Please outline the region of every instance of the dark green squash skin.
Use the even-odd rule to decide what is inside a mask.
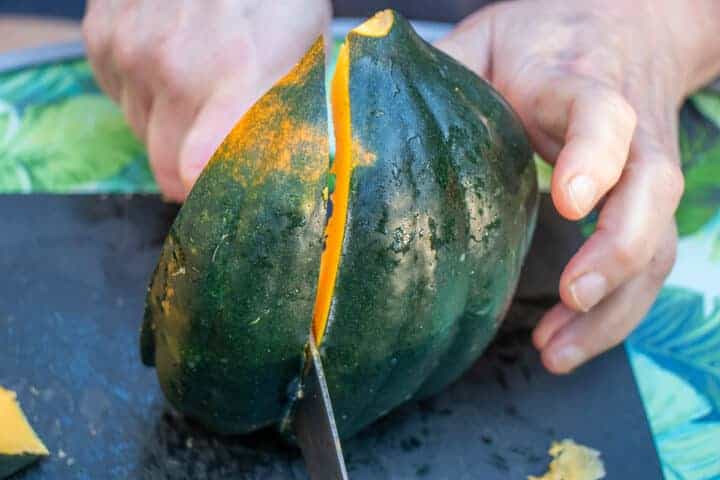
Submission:
[[[373,164],[357,167],[352,174],[347,226],[330,319],[321,350],[340,435],[349,436],[411,397],[432,394],[453,381],[480,355],[494,335],[511,300],[534,227],[538,197],[536,175],[531,149],[519,120],[497,93],[477,76],[418,37],[407,22],[397,14],[389,35],[378,38],[349,34],[351,134],[363,150],[375,155]]]
[[[219,148],[197,182],[171,228],[149,288],[141,341],[141,352],[144,363],[155,366],[164,393],[172,405],[209,428],[220,433],[244,433],[281,421],[296,393],[292,386],[299,375],[310,326],[322,243],[325,207],[321,192],[326,183],[329,156],[323,44],[319,39],[293,72],[258,101]],[[282,152],[291,155],[291,164],[279,165]]]
[[[42,456],[31,454],[27,454],[7,455],[0,454],[0,479],[4,479],[9,477],[15,473],[27,467],[31,464],[39,460]]]

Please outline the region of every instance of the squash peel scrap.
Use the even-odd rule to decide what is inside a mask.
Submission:
[[[559,442],[554,442],[548,452],[553,459],[550,464],[548,472],[541,477],[529,476],[527,480],[598,480],[605,477],[605,471],[603,463],[600,458],[600,452],[598,451],[576,443],[570,439],[565,439]]]
[[[44,456],[49,454],[48,450],[35,433],[25,417],[17,401],[15,392],[0,387],[0,478],[5,478],[22,469]]]

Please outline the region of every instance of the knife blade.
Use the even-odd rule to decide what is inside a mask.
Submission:
[[[303,379],[302,394],[295,407],[294,421],[293,428],[308,471],[312,480],[348,480],[348,476],[336,425],[330,397],[322,365],[321,359],[311,333],[308,348],[308,361]]]

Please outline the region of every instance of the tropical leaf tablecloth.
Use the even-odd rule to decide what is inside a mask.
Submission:
[[[666,476],[670,479],[720,479],[720,94],[707,91],[693,96],[682,109],[680,142],[687,189],[676,216],[681,237],[677,263],[662,292],[644,321],[626,343]],[[99,92],[86,61],[78,60],[0,73],[0,193],[39,192],[152,192],[157,190],[142,146],[133,136],[117,107]]]

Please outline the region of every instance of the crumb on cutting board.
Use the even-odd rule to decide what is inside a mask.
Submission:
[[[565,439],[559,442],[554,442],[549,450],[549,454],[553,459],[550,464],[547,473],[540,477],[529,476],[527,480],[598,480],[604,478],[606,474],[602,460],[600,458],[600,452],[591,448],[578,444],[570,439]]]

